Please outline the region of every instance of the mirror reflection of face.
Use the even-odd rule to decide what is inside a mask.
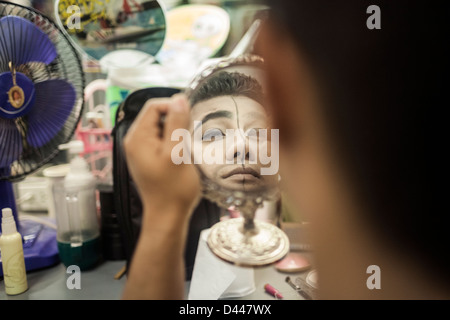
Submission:
[[[200,169],[207,177],[221,185],[233,190],[248,191],[275,184],[277,180],[277,175],[270,175],[262,174],[262,167],[268,167],[260,162],[260,151],[262,147],[270,150],[270,130],[268,130],[268,116],[258,93],[251,94],[247,89],[260,90],[259,86],[254,86],[254,78],[252,83],[241,82],[237,81],[236,89],[233,93],[233,81],[223,84],[224,91],[219,90],[221,85],[212,85],[210,90],[203,91],[206,98],[200,96],[200,101],[193,105],[191,113],[191,128],[193,144],[200,143],[202,147],[203,161],[198,165]],[[262,139],[260,130],[266,130],[267,135]],[[206,163],[207,157],[214,158],[214,163]]]

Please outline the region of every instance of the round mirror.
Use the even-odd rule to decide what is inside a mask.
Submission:
[[[289,250],[289,242],[286,235],[273,224],[255,219],[255,211],[268,201],[276,201],[280,198],[279,183],[278,130],[270,127],[270,116],[265,107],[265,87],[263,61],[259,56],[247,55],[236,58],[222,61],[217,65],[205,69],[191,84],[187,92],[191,107],[191,159],[198,169],[202,180],[204,197],[216,203],[223,208],[238,211],[241,217],[222,221],[212,227],[207,244],[216,255],[225,260],[241,266],[261,266],[273,263],[284,257]]]
[[[166,29],[166,23],[164,11],[157,0],[111,0],[103,1],[81,0],[72,1],[59,0],[55,2],[55,17],[59,26],[67,32],[75,45],[93,59],[99,60],[107,54],[117,50],[135,50],[144,52],[152,56],[156,55],[164,44]]]

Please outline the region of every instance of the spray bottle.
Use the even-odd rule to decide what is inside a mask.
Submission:
[[[4,208],[2,211],[2,233],[0,237],[0,248],[6,294],[11,295],[16,295],[25,292],[28,288],[23,248],[22,238],[21,234],[17,231],[16,225],[11,208]]]
[[[80,155],[84,150],[84,146],[82,141],[73,141],[61,148],[69,148],[69,152],[73,157],[70,163],[70,169],[64,180],[65,211],[56,212],[57,228],[57,236],[58,248],[61,261],[67,266],[76,265],[82,270],[86,270],[95,266],[99,261],[101,255],[100,236],[100,229],[97,215],[96,194],[96,179],[90,170],[87,161]]]

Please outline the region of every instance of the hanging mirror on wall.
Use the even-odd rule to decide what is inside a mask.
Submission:
[[[77,0],[73,1],[57,0],[55,4],[55,16],[57,24],[68,33],[75,46],[82,52],[87,54],[92,59],[99,60],[109,53],[118,50],[134,50],[143,52],[154,58],[164,44],[166,29],[166,22],[164,10],[157,0],[103,0],[98,1],[88,0]],[[137,64],[143,61],[136,61]]]
[[[268,201],[276,201],[280,199],[278,165],[278,130],[270,127],[270,117],[265,108],[265,91],[263,61],[260,57],[253,55],[246,55],[235,58],[228,59],[206,69],[194,80],[186,91],[191,105],[191,157],[201,176],[204,197],[218,204],[221,208],[238,210],[241,217],[222,221],[212,227],[208,240],[208,246],[217,256],[231,263],[242,266],[265,266],[281,259],[289,252],[289,242],[286,234],[274,224],[255,219],[255,211]]]

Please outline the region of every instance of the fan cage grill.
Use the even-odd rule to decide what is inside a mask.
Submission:
[[[42,166],[52,160],[59,152],[58,146],[68,142],[72,138],[83,111],[83,102],[85,82],[82,65],[77,52],[64,32],[52,21],[44,15],[32,9],[15,4],[0,1],[0,19],[6,16],[12,15],[24,18],[31,22],[41,29],[49,38],[54,45],[58,55],[50,64],[46,65],[42,63],[34,62],[27,63],[17,67],[17,71],[23,73],[35,83],[56,79],[64,80],[71,84],[74,88],[76,93],[76,98],[74,106],[68,118],[60,131],[46,144],[40,148],[24,147],[22,152],[19,157],[12,162],[8,167],[0,168],[0,180],[8,180],[12,181],[21,179],[25,176],[37,170]],[[5,58],[0,56],[0,73],[9,71],[9,62]],[[26,123],[27,119],[27,115],[17,119]],[[2,130],[0,120],[0,131]]]

